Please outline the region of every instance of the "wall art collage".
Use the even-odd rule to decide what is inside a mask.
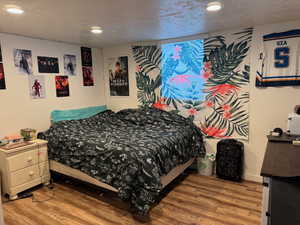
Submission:
[[[64,54],[63,58],[63,62],[64,68],[62,69],[59,68],[59,57],[47,56],[37,56],[36,60],[37,60],[38,73],[43,75],[34,75],[32,51],[27,49],[13,49],[13,61],[17,74],[24,75],[28,76],[29,94],[31,99],[46,99],[46,82],[45,75],[51,74],[55,74],[55,83],[56,93],[56,97],[66,97],[70,96],[70,91],[69,76],[76,76],[77,72],[77,66],[76,55]],[[81,48],[82,65],[83,79],[83,86],[94,86],[93,68],[92,59],[92,48],[82,47]],[[2,55],[1,46],[0,47],[0,90],[5,90],[7,87],[5,77],[5,72],[2,59]],[[59,75],[59,74],[63,72],[63,75]]]

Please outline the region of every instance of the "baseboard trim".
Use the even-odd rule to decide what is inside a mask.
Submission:
[[[257,175],[249,174],[246,173],[244,176],[244,180],[258,182],[258,183],[262,183],[263,179],[262,177]]]

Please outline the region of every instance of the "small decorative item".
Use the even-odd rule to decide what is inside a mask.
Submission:
[[[34,129],[28,128],[24,128],[26,129],[21,129],[21,131],[20,132],[23,137],[25,141],[31,141],[35,139],[36,139],[36,130]]]
[[[213,175],[214,171],[214,166],[216,158],[216,154],[214,153],[207,153],[205,157],[203,158],[199,158],[198,161],[198,172],[200,175],[211,176]]]
[[[24,137],[20,136],[22,135],[17,134],[13,134],[13,135],[6,136],[4,139],[8,142],[7,145],[9,146],[22,143],[24,142]]]

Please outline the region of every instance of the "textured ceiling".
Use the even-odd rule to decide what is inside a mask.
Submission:
[[[300,19],[300,0],[223,0],[224,7],[223,11],[211,13],[206,12],[205,8],[207,1],[201,0],[12,0],[0,0],[0,32],[10,33],[45,39],[62,41],[72,43],[78,43],[93,46],[101,47],[118,44],[139,41],[164,39],[181,37],[231,28]],[[16,4],[22,7],[26,12],[22,15],[9,15],[2,9],[5,4]],[[102,27],[104,31],[101,35],[94,35],[89,32],[89,26],[98,25]]]

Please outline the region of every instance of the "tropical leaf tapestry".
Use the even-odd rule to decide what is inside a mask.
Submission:
[[[249,28],[223,35],[214,35],[202,40],[197,40],[167,44],[160,46],[133,46],[133,55],[137,65],[136,73],[136,77],[138,93],[138,101],[141,107],[146,106],[153,106],[165,110],[173,111],[191,119],[207,137],[216,138],[231,138],[248,139],[248,128],[249,114],[248,110],[249,92],[250,60],[249,51],[251,44],[253,28]]]

